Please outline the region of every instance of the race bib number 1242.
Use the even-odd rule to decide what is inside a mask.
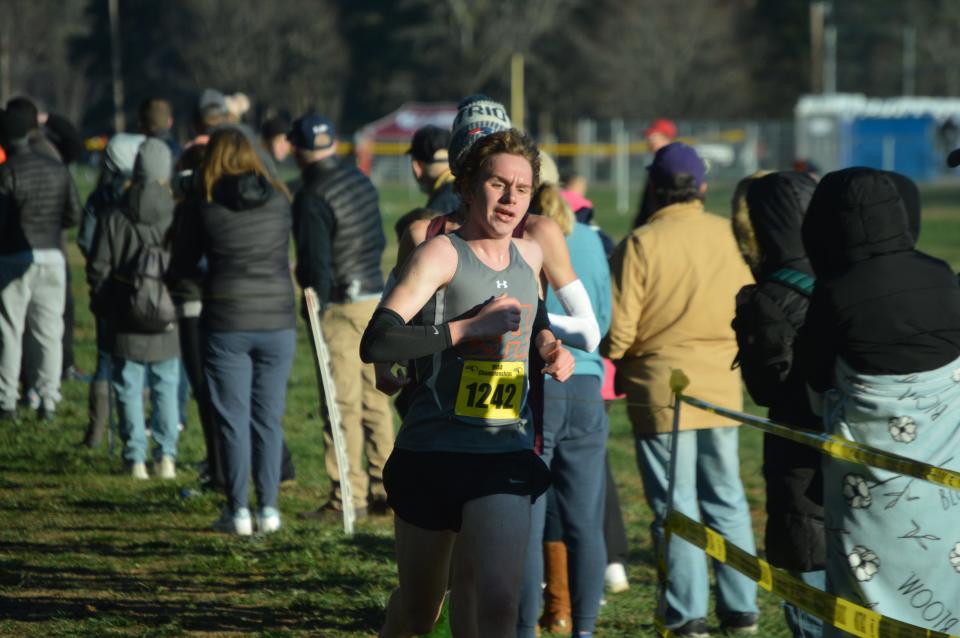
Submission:
[[[521,362],[464,360],[454,413],[459,416],[489,419],[519,419],[525,375],[525,364]]]

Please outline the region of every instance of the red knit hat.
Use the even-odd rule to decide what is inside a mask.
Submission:
[[[671,140],[675,139],[677,134],[677,128],[673,121],[668,119],[661,118],[653,121],[644,132],[644,138],[648,137],[656,133],[662,134]]]

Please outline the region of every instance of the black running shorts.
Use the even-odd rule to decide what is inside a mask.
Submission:
[[[550,471],[541,459],[531,450],[503,453],[482,454],[450,452],[422,452],[394,448],[384,468],[383,475],[388,504],[401,519],[422,529],[461,531],[463,505],[471,500],[495,494],[507,494],[530,496],[532,501],[546,490],[550,483]]]

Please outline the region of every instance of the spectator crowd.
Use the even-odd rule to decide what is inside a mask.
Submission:
[[[296,475],[283,430],[288,382],[295,354],[299,290],[312,289],[319,299],[349,470],[340,472],[329,413],[324,413],[325,468],[332,484],[327,500],[297,518],[317,524],[340,524],[348,500],[357,518],[395,516],[399,585],[389,598],[381,637],[429,633],[447,597],[454,636],[594,635],[602,598],[629,588],[625,526],[607,457],[608,402],[625,398],[655,546],[661,546],[669,507],[703,523],[751,555],[758,553],[740,471],[739,422],[690,405],[675,415],[669,379],[676,369],[690,376],[688,394],[730,410],[743,410],[742,385],[777,424],[831,435],[946,469],[960,466],[960,289],[948,264],[916,249],[922,217],[917,185],[900,174],[856,166],[820,175],[806,169],[755,173],[737,184],[728,218],[707,210],[709,167],[669,120],[656,119],[645,132],[652,156],[632,230],[618,244],[598,226],[583,177],[567,174],[511,122],[504,106],[482,94],[463,99],[451,128],[425,126],[414,133],[407,154],[425,203],[398,219],[395,268],[380,270],[387,244],[376,185],[339,151],[335,123],[320,113],[264,120],[257,133],[245,121],[249,99],[206,88],[191,115],[192,139],[176,139],[171,105],[158,97],[141,103],[137,132],[117,132],[105,145],[98,182],[83,204],[68,168],[80,155],[79,134],[69,122],[22,97],[8,101],[0,117],[0,424],[13,427],[28,413],[55,422],[64,377],[89,380],[89,420],[83,445],[101,447],[115,415],[126,471],[133,480],[177,478],[179,441],[190,395],[196,400],[206,454],[199,473],[202,486],[225,497],[214,530],[244,536],[281,529],[280,485]],[[946,632],[960,614],[932,617],[899,591],[912,574],[954,606],[960,589],[960,521],[943,514],[936,485],[831,457],[768,433],[763,448],[766,497],[765,559],[807,584],[918,627]],[[667,552],[664,621],[674,636],[707,637],[711,582],[703,550],[675,539]],[[76,226],[96,328],[96,370],[84,378],[73,358],[73,302],[66,256],[68,231]],[[755,582],[723,562],[714,562],[716,617],[724,634],[755,634],[759,618]],[[784,621],[797,638],[847,635],[798,606],[784,605]],[[278,169],[291,157],[300,177],[285,183]],[[894,500],[880,486],[911,492]],[[907,545],[922,532],[923,552]]]

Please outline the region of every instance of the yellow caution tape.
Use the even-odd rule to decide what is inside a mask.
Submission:
[[[869,609],[809,586],[782,569],[777,568],[724,539],[720,534],[674,510],[668,518],[665,525],[667,533],[674,533],[702,549],[713,558],[729,565],[772,593],[835,627],[860,638],[960,638],[957,636],[914,626],[882,615]],[[673,635],[658,617],[655,622],[656,630],[666,638]]]
[[[617,143],[541,143],[538,147],[554,156],[563,157],[590,156],[607,157],[615,156],[622,150]],[[703,143],[717,142],[737,145],[746,139],[746,131],[742,129],[731,129],[714,134],[697,137],[679,137],[676,141],[682,141],[693,146]],[[410,147],[409,141],[375,141],[359,145],[374,155],[389,156],[400,156],[406,154]],[[628,155],[644,155],[650,153],[649,144],[643,139],[629,142],[625,148]],[[346,155],[354,152],[354,144],[348,141],[339,141],[337,147],[337,154]]]
[[[656,617],[654,624],[657,634],[663,638],[675,638],[675,634],[668,628],[665,625],[662,619]]]
[[[766,419],[735,411],[684,395],[681,395],[681,401],[706,411],[739,421],[767,432],[819,450],[835,458],[867,465],[924,480],[953,489],[960,490],[960,472],[934,466],[870,447],[832,435],[785,426]]]

